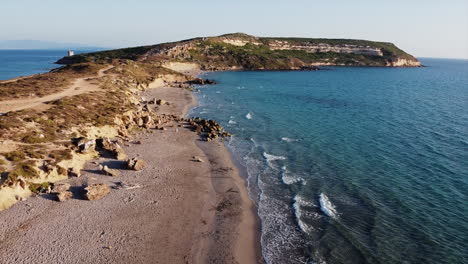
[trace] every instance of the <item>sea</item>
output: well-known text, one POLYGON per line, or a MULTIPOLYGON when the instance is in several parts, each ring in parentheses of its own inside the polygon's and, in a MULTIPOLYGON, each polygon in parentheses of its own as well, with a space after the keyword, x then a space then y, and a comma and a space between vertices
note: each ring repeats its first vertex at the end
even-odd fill
POLYGON ((216 80, 216 85, 198 87, 199 106, 193 109, 190 115, 219 121, 234 136, 225 142, 235 159, 245 171, 250 195, 257 205, 261 226, 261 240, 263 255, 267 263, 435 263, 468 263, 468 60, 420 59, 426 67, 410 68, 330 67, 320 71, 286 71, 212 72, 201 77, 216 80))
MULTIPOLYGON (((53 63, 57 61, 57 60, 67 55, 68 50, 0 50, 0 80, 5 80, 35 74, 44 73, 61 66, 53 63)), ((91 52, 90 50, 79 50, 74 52, 77 54, 91 52)))
MULTIPOLYGON (((217 80, 217 85, 196 87, 199 106, 191 110, 190 115, 219 121, 234 136, 224 142, 245 174, 250 196, 257 206, 261 227, 262 252, 266 262, 277 264, 300 263, 435 263, 468 263, 468 60, 420 59, 426 67, 408 68, 329 67, 321 71, 284 71, 216 72, 203 74, 202 77, 217 80)), ((67 50, 21 50, 0 50, 0 80, 49 71, 58 66, 52 63, 66 54, 67 50)))

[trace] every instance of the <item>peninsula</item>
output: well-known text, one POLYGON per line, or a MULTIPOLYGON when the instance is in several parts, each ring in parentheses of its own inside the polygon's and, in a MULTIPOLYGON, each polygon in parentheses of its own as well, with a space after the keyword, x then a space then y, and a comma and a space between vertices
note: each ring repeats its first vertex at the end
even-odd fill
POLYGON ((230 136, 216 121, 186 118, 187 110, 197 104, 192 92, 193 86, 213 83, 197 77, 202 71, 253 70, 315 70, 322 66, 419 67, 421 62, 390 43, 340 39, 264 38, 238 33, 155 45, 105 51, 64 57, 57 62, 64 66, 47 73, 0 82, 0 211, 1 224, 0 263, 27 261, 72 263, 76 261, 126 263, 130 260, 144 263, 156 258, 163 263, 175 262, 204 263, 261 263, 258 232, 259 226, 252 201, 248 197, 244 182, 223 145, 222 139, 230 136), (76 248, 82 249, 83 255, 76 256, 76 248), (73 243, 65 237, 74 237, 73 243))

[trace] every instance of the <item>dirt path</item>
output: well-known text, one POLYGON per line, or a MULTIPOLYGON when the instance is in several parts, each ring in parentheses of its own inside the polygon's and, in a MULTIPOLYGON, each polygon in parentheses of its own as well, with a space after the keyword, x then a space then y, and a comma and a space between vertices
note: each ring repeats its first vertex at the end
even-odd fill
POLYGON ((12 111, 17 111, 30 108, 44 108, 46 102, 60 99, 64 97, 78 95, 87 92, 100 90, 99 86, 94 80, 94 79, 105 76, 104 72, 112 68, 114 66, 110 66, 100 70, 99 71, 97 76, 80 78, 76 79, 70 87, 58 93, 53 94, 42 97, 35 97, 31 98, 19 99, 0 101, 0 113, 4 113, 12 111))

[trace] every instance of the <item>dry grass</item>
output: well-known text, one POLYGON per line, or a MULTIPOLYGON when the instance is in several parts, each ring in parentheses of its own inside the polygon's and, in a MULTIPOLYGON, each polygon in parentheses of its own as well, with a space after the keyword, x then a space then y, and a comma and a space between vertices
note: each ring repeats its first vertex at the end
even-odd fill
POLYGON ((41 74, 11 82, 0 83, 0 101, 5 100, 22 98, 31 96, 40 97, 59 92, 63 90, 68 86, 72 84, 73 79, 83 77, 96 75, 100 69, 104 68, 106 66, 102 64, 82 63, 84 64, 71 65, 65 66, 45 74, 41 74))
MULTIPOLYGON (((180 74, 154 64, 135 62, 126 62, 107 72, 118 78, 103 77, 99 84, 102 91, 89 92, 49 102, 49 108, 45 110, 25 110, 8 113, 0 117, 0 140, 13 140, 18 146, 17 150, 6 153, 0 153, 1 166, 7 159, 14 170, 7 172, 7 183, 14 183, 20 175, 26 178, 33 178, 38 176, 37 165, 44 161, 57 167, 59 174, 67 175, 67 168, 63 168, 57 165, 60 161, 72 159, 72 151, 77 148, 72 144, 72 139, 84 135, 85 128, 109 125, 115 125, 114 120, 117 115, 136 108, 129 98, 133 92, 129 89, 139 84, 146 84, 163 74, 180 74)), ((66 66, 44 75, 8 83, 0 84, 0 99, 26 95, 40 86, 42 94, 46 94, 55 91, 74 78, 82 76, 88 76, 101 70, 106 65, 86 64, 66 66), (20 92, 10 94, 13 89, 20 92)), ((32 187, 34 192, 42 190, 43 186, 33 185, 32 187)), ((0 171, 6 171, 3 165, 0 171)))

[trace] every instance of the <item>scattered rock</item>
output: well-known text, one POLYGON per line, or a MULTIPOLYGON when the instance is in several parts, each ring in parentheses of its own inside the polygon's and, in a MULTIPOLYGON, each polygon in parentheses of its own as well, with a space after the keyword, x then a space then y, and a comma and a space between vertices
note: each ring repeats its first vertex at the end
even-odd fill
POLYGON ((187 82, 188 84, 201 85, 208 85, 215 84, 217 83, 213 80, 204 79, 200 78, 196 78, 192 80, 187 82))
POLYGON ((50 193, 54 194, 58 194, 69 190, 70 188, 70 184, 66 183, 55 183, 54 185, 53 183, 53 187, 50 192, 50 193))
POLYGON ((116 189, 124 189, 128 190, 142 188, 142 186, 137 184, 127 184, 123 182, 117 182, 114 184, 116 185, 111 188, 116 189))
POLYGON ((210 141, 216 139, 219 137, 229 137, 232 135, 229 133, 224 131, 222 126, 220 124, 213 120, 206 120, 199 118, 190 118, 192 119, 188 119, 188 121, 194 131, 201 136, 203 140, 210 141))
POLYGON ((114 169, 107 168, 109 167, 107 166, 99 165, 99 169, 105 174, 111 176, 116 177, 120 176, 120 172, 118 170, 114 169))
POLYGON ((58 193, 56 197, 58 201, 62 202, 67 200, 71 198, 73 196, 72 192, 68 191, 66 191, 58 193))
POLYGON ((81 170, 77 168, 73 167, 71 169, 70 167, 67 171, 68 175, 71 177, 81 177, 81 170))
POLYGON ((78 148, 81 153, 88 153, 94 151, 96 146, 96 142, 93 138, 93 140, 91 140, 84 138, 80 138, 76 144, 78 148))
POLYGON ((153 119, 149 115, 147 116, 143 116, 141 119, 143 123, 143 125, 142 126, 147 129, 151 128, 154 124, 153 119))
POLYGON ((167 103, 166 101, 162 99, 158 99, 157 101, 156 99, 156 104, 159 105, 163 105, 167 103))
POLYGON ((104 150, 111 152, 115 159, 116 158, 118 160, 124 160, 128 158, 124 151, 120 146, 118 143, 112 141, 108 138, 103 138, 105 139, 98 139, 97 142, 97 146, 103 149, 104 150))
POLYGON ((21 188, 26 189, 26 183, 25 179, 21 176, 19 177, 18 177, 17 181, 19 184, 21 188))
POLYGON ((194 156, 192 157, 192 161, 197 162, 204 162, 200 157, 194 156))
POLYGON ((143 160, 141 160, 134 158, 127 160, 127 168, 133 170, 137 171, 141 171, 146 165, 145 161, 143 160))
POLYGON ((51 194, 55 194, 56 195, 56 199, 61 202, 67 200, 72 197, 72 193, 69 191, 70 187, 70 184, 66 183, 55 183, 50 191, 51 194))
POLYGON ((89 185, 86 187, 84 189, 86 193, 85 194, 86 199, 91 200, 97 200, 102 198, 110 192, 110 188, 105 184, 101 183, 95 183, 97 184, 93 184, 89 185))

